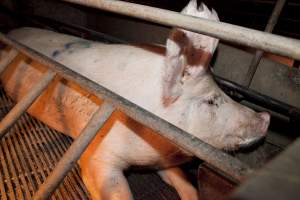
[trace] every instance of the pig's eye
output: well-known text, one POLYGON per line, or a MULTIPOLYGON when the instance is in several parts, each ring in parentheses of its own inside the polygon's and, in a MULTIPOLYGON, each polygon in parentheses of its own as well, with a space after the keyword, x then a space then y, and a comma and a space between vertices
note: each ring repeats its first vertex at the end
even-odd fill
POLYGON ((215 101, 211 99, 206 102, 210 105, 214 105, 215 103, 213 102, 215 101))
POLYGON ((204 104, 205 103, 210 106, 214 106, 219 107, 219 105, 218 101, 219 97, 218 96, 214 96, 214 97, 204 100, 204 104))

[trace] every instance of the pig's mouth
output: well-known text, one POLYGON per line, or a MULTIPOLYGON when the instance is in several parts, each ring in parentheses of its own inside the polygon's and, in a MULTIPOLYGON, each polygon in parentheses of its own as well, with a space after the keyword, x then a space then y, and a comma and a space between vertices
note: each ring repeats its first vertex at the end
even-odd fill
POLYGON ((247 138, 245 139, 240 143, 239 148, 244 148, 242 149, 247 148, 253 146, 255 144, 257 144, 265 138, 266 137, 261 136, 263 137, 259 137, 247 138))
MULTIPOLYGON (((231 138, 230 136, 231 142, 227 143, 227 146, 223 147, 222 149, 229 152, 235 151, 241 149, 245 149, 253 146, 258 144, 265 138, 264 136, 260 136, 254 137, 245 138, 234 136, 232 136, 231 138)), ((229 140, 229 138, 227 135, 227 140, 229 140)))

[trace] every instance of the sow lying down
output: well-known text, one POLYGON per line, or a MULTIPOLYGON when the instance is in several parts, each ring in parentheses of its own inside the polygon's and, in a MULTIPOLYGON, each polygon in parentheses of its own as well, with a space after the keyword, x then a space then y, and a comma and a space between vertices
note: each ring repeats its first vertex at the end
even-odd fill
MULTIPOLYGON (((230 150, 235 150, 242 146, 248 146, 266 135, 271 115, 267 113, 257 113, 250 109, 235 102, 222 91, 215 83, 209 69, 209 63, 218 43, 218 39, 176 28, 172 30, 164 48, 144 45, 140 46, 132 45, 110 45, 89 41, 71 36, 34 28, 22 28, 9 32, 10 37, 46 55, 136 104, 219 149, 230 150)), ((198 200, 197 191, 185 178, 182 171, 176 166, 189 160, 191 155, 145 127, 120 112, 116 111, 98 134, 79 161, 84 182, 94 200, 128 200, 133 198, 123 171, 132 166, 154 166, 158 169, 158 173, 164 181, 173 186, 183 200, 198 200)), ((98 99, 73 83, 57 77, 30 108, 28 112, 51 127, 71 137, 76 138, 102 102, 98 99)), ((20 100, 43 75, 47 69, 43 66, 20 55, 14 60, 1 76, 1 80, 8 95, 16 101, 20 100)), ((195 0, 191 0, 181 13, 218 21, 217 13, 208 9, 203 3, 199 7, 195 0)))

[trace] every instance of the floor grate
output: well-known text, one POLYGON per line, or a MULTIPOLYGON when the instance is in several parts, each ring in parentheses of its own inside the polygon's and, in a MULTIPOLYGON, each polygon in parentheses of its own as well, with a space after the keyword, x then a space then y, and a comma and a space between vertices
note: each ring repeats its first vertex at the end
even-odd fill
MULTIPOLYGON (((2 139, 0 147, 0 200, 30 199, 39 186, 54 168, 56 164, 70 145, 72 143, 72 139, 57 132, 38 121, 27 114, 24 114, 10 130, 10 134, 8 134, 2 139)), ((172 199, 179 199, 174 189, 163 183, 159 177, 154 173, 129 173, 127 176, 136 200, 153 199, 161 200, 172 199)), ((88 193, 81 179, 79 166, 76 166, 68 175, 54 194, 51 199, 66 200, 89 199, 88 193)), ((2 119, 14 104, 6 95, 2 88, 0 90, 0 118, 2 119)))

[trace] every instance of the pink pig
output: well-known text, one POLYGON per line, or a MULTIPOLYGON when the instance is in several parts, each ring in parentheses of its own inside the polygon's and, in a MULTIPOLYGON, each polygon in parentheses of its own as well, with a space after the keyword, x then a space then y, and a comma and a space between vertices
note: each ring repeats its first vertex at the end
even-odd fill
MULTIPOLYGON (((219 149, 234 150, 240 147, 249 145, 265 136, 270 120, 270 115, 266 113, 257 113, 250 109, 235 102, 220 89, 213 79, 209 69, 209 63, 218 43, 217 39, 207 36, 176 28, 172 30, 166 44, 166 49, 154 46, 118 45, 109 45, 85 40, 71 36, 34 28, 21 28, 8 33, 10 37, 54 59, 69 68, 98 83, 136 104, 219 149)), ((79 161, 83 179, 93 199, 104 200, 128 200, 133 198, 123 171, 132 165, 154 166, 160 168, 157 172, 163 180, 174 187, 183 200, 194 200, 198 199, 197 191, 185 178, 178 165, 189 160, 191 155, 171 143, 148 128, 129 118, 117 110, 100 131, 79 161)), ((57 77, 30 108, 28 112, 51 127, 75 139, 102 102, 74 83, 57 77)), ((9 66, 0 78, 6 91, 14 100, 19 101, 42 76, 47 68, 43 66, 20 55, 9 66)), ((196 0, 191 0, 187 6, 183 9, 182 14, 219 21, 217 14, 214 10, 210 11, 203 3, 198 8, 196 0)))

